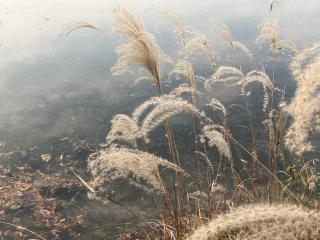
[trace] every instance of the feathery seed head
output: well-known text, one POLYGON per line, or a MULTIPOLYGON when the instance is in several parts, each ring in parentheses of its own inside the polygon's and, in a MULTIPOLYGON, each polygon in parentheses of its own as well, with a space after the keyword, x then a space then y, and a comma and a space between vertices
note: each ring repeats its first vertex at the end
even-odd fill
POLYGON ((94 178, 91 184, 94 187, 100 187, 106 183, 110 183, 118 179, 124 179, 128 180, 128 183, 133 184, 148 192, 154 191, 163 190, 163 186, 159 172, 159 166, 167 168, 180 173, 185 174, 184 170, 172 163, 162 158, 149 153, 137 150, 111 145, 110 147, 101 150, 93 154, 89 157, 88 168, 94 178))
POLYGON ((214 98, 213 97, 207 105, 208 106, 212 107, 214 111, 215 110, 216 110, 220 112, 223 116, 225 118, 227 114, 226 110, 224 106, 218 99, 214 98))
POLYGON ((141 129, 143 135, 147 136, 150 131, 157 127, 160 123, 173 116, 183 112, 190 112, 199 116, 201 116, 202 115, 196 107, 184 100, 180 98, 168 98, 164 101, 159 103, 145 118, 142 124, 141 129))
POLYGON ((173 62, 161 49, 157 43, 156 39, 152 34, 145 31, 139 19, 132 14, 127 10, 123 8, 118 8, 114 10, 116 17, 116 21, 113 27, 113 31, 127 35, 129 38, 129 42, 125 44, 120 45, 115 51, 119 58, 116 64, 112 69, 113 75, 121 75, 129 71, 130 66, 142 67, 148 70, 153 77, 157 87, 160 91, 160 75, 159 66, 160 62, 173 62))
POLYGON ((212 240, 235 239, 250 239, 257 240, 261 239, 270 240, 279 239, 283 240, 302 239, 317 239, 320 235, 320 214, 317 212, 304 209, 294 206, 276 205, 258 204, 245 206, 234 209, 229 213, 223 214, 214 219, 205 226, 198 228, 192 236, 188 239, 193 240, 212 240))
POLYGON ((207 138, 209 140, 208 142, 209 146, 213 147, 215 146, 218 150, 220 154, 228 158, 229 160, 232 159, 231 149, 230 148, 229 144, 225 139, 223 135, 220 131, 224 131, 225 129, 220 125, 214 124, 210 124, 212 125, 208 125, 204 126, 203 131, 202 130, 203 137, 207 138))
POLYGON ((285 51, 285 50, 293 53, 294 54, 298 52, 296 45, 292 42, 288 40, 284 40, 280 39, 279 34, 280 36, 280 27, 277 20, 275 19, 268 18, 263 21, 261 26, 260 29, 260 34, 257 38, 255 43, 259 46, 263 45, 265 43, 269 43, 270 45, 270 49, 273 53, 277 53, 285 51))
POLYGON ((139 128, 135 122, 129 117, 126 115, 121 114, 117 114, 111 121, 112 125, 111 124, 111 129, 108 134, 106 138, 107 143, 110 144, 114 142, 115 141, 123 141, 131 144, 132 146, 137 147, 136 139, 139 135, 139 128))
POLYGON ((308 151, 313 151, 314 147, 310 141, 310 137, 315 133, 320 132, 319 125, 316 124, 319 123, 320 107, 320 65, 320 43, 310 48, 305 49, 295 57, 291 65, 292 71, 298 84, 298 87, 296 91, 295 96, 289 105, 284 108, 293 118, 293 122, 289 129, 285 138, 286 145, 289 149, 297 154, 301 154, 308 151))

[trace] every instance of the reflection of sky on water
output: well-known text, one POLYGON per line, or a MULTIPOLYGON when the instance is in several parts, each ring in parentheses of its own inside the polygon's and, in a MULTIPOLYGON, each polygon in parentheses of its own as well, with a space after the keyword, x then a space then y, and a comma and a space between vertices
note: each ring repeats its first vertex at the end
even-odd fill
MULTIPOLYGON (((151 1, 147 0, 106 1, 102 0, 91 1, 35 0, 24 1, 18 0, 2 0, 0 4, 0 101, 0 128, 3 134, 0 140, 16 138, 23 134, 22 143, 28 139, 39 141, 39 136, 46 137, 64 134, 77 125, 78 129, 86 124, 97 124, 98 120, 90 122, 89 115, 94 113, 88 110, 96 107, 90 102, 96 102, 93 98, 97 97, 111 109, 113 114, 123 110, 112 108, 112 103, 123 101, 130 101, 130 91, 125 83, 134 78, 130 76, 119 79, 110 75, 110 68, 117 58, 112 54, 113 48, 119 44, 120 40, 110 33, 113 18, 112 9, 118 6, 125 6, 143 16, 146 28, 156 34, 160 44, 166 52, 174 52, 177 48, 173 40, 171 29, 163 26, 155 27, 158 14, 157 7, 161 7, 173 9, 184 18, 186 24, 206 33, 218 54, 222 45, 214 33, 208 31, 208 20, 213 17, 227 24, 230 28, 235 38, 243 42, 253 50, 254 40, 258 33, 257 26, 268 14, 268 7, 269 1, 245 0, 217 0, 213 1, 185 0, 166 1, 158 0, 151 1), (83 20, 94 24, 107 34, 103 35, 90 29, 83 29, 73 33, 67 38, 59 37, 63 25, 72 20, 83 20), (78 115, 78 122, 71 124, 74 115, 78 115)), ((279 2, 271 15, 279 20, 281 28, 281 34, 283 38, 293 40, 301 48, 320 40, 320 18, 318 14, 320 10, 320 0, 293 0, 279 2)), ((99 116, 105 121, 109 121, 112 116, 107 114, 99 116)), ((220 54, 220 59, 224 62, 227 56, 220 54)))
MULTIPOLYGON (((33 57, 39 53, 54 54, 57 47, 63 47, 66 43, 59 39, 60 32, 63 25, 71 20, 85 20, 94 23, 98 26, 109 31, 111 24, 113 20, 112 9, 118 6, 125 6, 140 14, 153 18, 154 12, 151 8, 160 7, 175 9, 177 13, 184 17, 186 23, 191 26, 204 30, 207 28, 207 21, 212 16, 229 24, 234 33, 235 37, 241 37, 245 33, 244 29, 249 28, 256 28, 256 24, 264 17, 267 16, 269 1, 241 0, 229 0, 201 1, 191 0, 187 1, 177 0, 173 1, 147 0, 106 1, 100 0, 90 1, 86 0, 80 1, 71 0, 67 1, 59 0, 54 1, 48 0, 43 1, 35 0, 26 1, 16 0, 0 2, 1 40, 2 44, 1 55, 6 57, 1 57, 0 63, 22 60, 27 57, 33 57), (237 26, 233 27, 233 23, 237 23, 237 26)), ((272 15, 279 18, 282 27, 282 31, 285 37, 289 36, 291 40, 302 42, 309 40, 311 43, 318 36, 320 20, 318 16, 320 9, 320 2, 316 0, 292 0, 290 1, 282 1, 275 5, 272 15)))

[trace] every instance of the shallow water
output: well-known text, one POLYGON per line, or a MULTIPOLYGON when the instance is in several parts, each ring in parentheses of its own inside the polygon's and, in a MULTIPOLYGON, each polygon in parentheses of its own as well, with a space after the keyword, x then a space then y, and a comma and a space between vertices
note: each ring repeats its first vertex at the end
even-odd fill
MULTIPOLYGON (((229 26, 235 38, 241 41, 255 51, 254 40, 258 33, 258 25, 268 14, 268 1, 200 1, 191 1, 187 3, 180 1, 123 1, 96 1, 92 4, 87 1, 57 1, 39 1, 33 0, 28 2, 14 1, 1 1, 0 24, 0 38, 1 42, 0 53, 0 92, 0 117, 1 141, 22 147, 36 145, 47 137, 62 136, 67 132, 81 127, 83 131, 96 125, 98 120, 94 123, 84 124, 80 122, 94 121, 94 114, 87 112, 88 107, 80 106, 91 102, 104 101, 110 105, 119 104, 119 109, 112 111, 106 107, 105 114, 113 115, 118 112, 123 112, 121 105, 126 106, 123 101, 127 97, 130 102, 132 92, 129 88, 133 87, 132 81, 135 77, 129 75, 122 78, 111 76, 110 69, 117 59, 112 50, 119 44, 120 38, 115 34, 111 34, 111 25, 113 21, 112 9, 117 6, 126 6, 141 15, 148 30, 156 33, 159 42, 165 51, 176 55, 177 47, 174 41, 172 30, 168 25, 168 21, 162 20, 162 24, 157 24, 156 20, 160 18, 157 8, 161 7, 173 9, 184 18, 186 24, 207 34, 212 43, 215 52, 224 47, 213 31, 208 31, 208 22, 211 17, 215 18, 229 26), (82 20, 92 23, 101 29, 105 34, 89 29, 82 29, 73 33, 68 37, 59 37, 64 25, 73 20, 82 20), (99 95, 99 100, 92 98, 99 95)), ((292 40, 301 48, 308 46, 318 40, 320 33, 319 27, 320 21, 318 15, 320 8, 319 1, 297 1, 281 1, 275 6, 271 16, 279 19, 282 37, 292 40)), ((98 135, 103 129, 102 125, 96 132, 90 131, 92 135, 98 135)), ((101 121, 107 123, 110 119, 102 117, 101 121)), ((221 60, 225 61, 225 56, 217 54, 221 60)))

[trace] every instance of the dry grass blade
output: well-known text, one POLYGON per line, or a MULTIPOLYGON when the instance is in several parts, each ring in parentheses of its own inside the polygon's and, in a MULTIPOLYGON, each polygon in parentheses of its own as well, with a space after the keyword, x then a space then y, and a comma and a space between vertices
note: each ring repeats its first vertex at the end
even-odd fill
POLYGON ((47 240, 45 238, 34 232, 26 228, 19 225, 14 224, 6 222, 0 221, 0 224, 6 225, 14 227, 18 229, 21 229, 30 233, 35 236, 39 239, 43 240, 47 240))
POLYGON ((67 23, 63 28, 62 34, 61 35, 66 37, 67 36, 72 32, 78 29, 83 28, 91 28, 97 30, 98 30, 95 26, 89 23, 81 21, 74 21, 67 23))
POLYGON ((72 173, 76 176, 87 189, 93 193, 95 193, 95 191, 84 179, 73 170, 71 168, 72 173))

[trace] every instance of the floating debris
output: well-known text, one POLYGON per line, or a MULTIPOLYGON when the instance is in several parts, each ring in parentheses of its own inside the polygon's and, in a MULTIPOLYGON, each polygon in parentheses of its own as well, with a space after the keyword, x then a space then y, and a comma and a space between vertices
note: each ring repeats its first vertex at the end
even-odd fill
POLYGON ((42 154, 41 156, 41 160, 45 162, 48 162, 52 160, 52 155, 48 154, 42 154))

